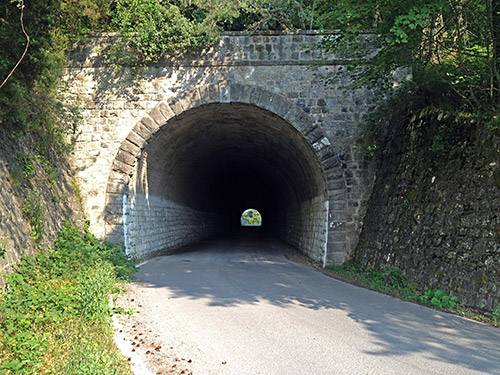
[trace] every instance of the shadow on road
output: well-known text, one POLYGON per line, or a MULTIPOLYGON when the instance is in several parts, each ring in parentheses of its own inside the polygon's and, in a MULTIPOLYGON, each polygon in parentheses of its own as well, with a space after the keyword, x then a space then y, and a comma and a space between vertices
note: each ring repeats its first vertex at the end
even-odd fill
POLYGON ((349 329, 361 329, 369 334, 375 350, 363 351, 369 356, 410 356, 417 355, 426 359, 453 364, 485 374, 500 374, 500 330, 495 328, 447 314, 344 283, 326 276, 305 265, 292 262, 283 255, 284 244, 268 237, 263 238, 249 232, 223 240, 203 243, 167 256, 155 258, 141 268, 137 275, 141 285, 147 288, 168 288, 173 298, 199 299, 209 309, 213 307, 233 307, 241 305, 267 303, 285 309, 294 306, 318 312, 323 310, 342 311, 345 320, 323 322, 337 332, 349 329))

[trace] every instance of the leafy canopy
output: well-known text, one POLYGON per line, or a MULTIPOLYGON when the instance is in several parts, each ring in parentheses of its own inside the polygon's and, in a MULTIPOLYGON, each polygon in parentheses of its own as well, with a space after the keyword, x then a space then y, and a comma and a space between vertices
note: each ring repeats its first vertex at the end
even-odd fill
MULTIPOLYGON (((189 47, 201 47, 215 43, 221 30, 281 30, 319 26, 315 10, 317 0, 112 0, 7 0, 0 8, 0 80, 8 79, 0 89, 0 126, 18 133, 37 132, 45 136, 48 132, 51 138, 58 138, 62 134, 73 131, 78 119, 74 109, 59 97, 57 87, 69 44, 89 32, 116 31, 133 47, 132 55, 138 55, 144 62, 157 60, 162 53, 182 51, 189 47), (22 30, 23 26, 30 40, 26 55, 20 60, 28 40, 22 30)), ((117 54, 124 53, 125 49, 118 49, 117 54)))
MULTIPOLYGON (((313 8, 314 2, 291 0, 275 0, 271 1, 257 0, 248 1, 216 0, 117 0, 112 17, 113 28, 120 32, 126 41, 132 44, 146 62, 157 60, 161 54, 182 51, 190 47, 203 47, 214 43, 218 39, 220 31, 263 30, 282 30, 298 28, 306 28, 306 19, 310 18, 309 26, 316 25, 313 8)), ((115 55, 123 55, 123 48, 119 48, 115 55)))
POLYGON ((357 75, 357 84, 391 86, 395 70, 402 67, 411 68, 416 89, 428 96, 433 103, 472 113, 482 112, 491 116, 498 112, 500 102, 500 0, 423 0, 418 2, 407 0, 398 1, 360 0, 325 0, 320 4, 322 24, 341 32, 325 40, 322 47, 346 55, 364 59, 368 64, 360 65, 358 61, 350 67, 357 75), (373 56, 373 47, 379 50, 373 56))
POLYGON ((5 85, 0 88, 0 126, 22 130, 58 133, 72 130, 77 118, 68 106, 64 106, 57 94, 57 84, 65 58, 65 51, 72 42, 86 33, 105 30, 118 32, 133 49, 134 56, 138 56, 145 62, 157 60, 162 54, 182 51, 187 48, 207 46, 215 42, 221 31, 262 30, 281 30, 321 28, 339 30, 336 35, 325 39, 322 47, 350 57, 357 57, 370 64, 360 64, 357 59, 349 68, 357 75, 357 84, 391 86, 395 70, 404 66, 411 69, 416 90, 437 104, 457 108, 461 111, 494 114, 498 111, 500 100, 500 0, 402 0, 397 2, 386 0, 95 0, 10 0, 0 8, 0 80, 6 77, 19 60, 27 42, 21 28, 20 15, 23 8, 23 23, 30 38, 30 44, 26 55, 5 85), (373 47, 377 47, 378 53, 373 55, 373 47))

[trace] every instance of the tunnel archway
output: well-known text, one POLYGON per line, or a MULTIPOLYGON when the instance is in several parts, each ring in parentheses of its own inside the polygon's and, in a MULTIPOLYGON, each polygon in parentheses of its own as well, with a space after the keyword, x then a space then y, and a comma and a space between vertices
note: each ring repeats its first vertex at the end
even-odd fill
POLYGON ((266 228, 276 236, 317 260, 326 257, 328 234, 328 189, 318 155, 321 151, 326 160, 332 152, 326 137, 316 128, 307 128, 307 116, 280 96, 252 88, 244 98, 245 87, 240 88, 238 99, 226 88, 199 88, 183 97, 158 106, 139 122, 121 146, 113 165, 108 186, 107 232, 122 233, 123 242, 132 255, 138 257, 151 255, 166 249, 173 249, 206 238, 231 233, 241 214, 247 207, 257 207, 266 220, 266 228), (259 100, 254 99, 257 90, 259 100))

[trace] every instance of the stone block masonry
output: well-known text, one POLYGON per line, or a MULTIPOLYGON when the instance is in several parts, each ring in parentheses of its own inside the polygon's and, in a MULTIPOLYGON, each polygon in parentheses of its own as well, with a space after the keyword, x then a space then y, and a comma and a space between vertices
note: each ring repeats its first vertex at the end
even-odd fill
POLYGON ((464 305, 487 312, 500 304, 500 180, 500 136, 486 126, 466 119, 447 115, 443 120, 441 113, 416 116, 414 122, 407 122, 413 117, 401 110, 394 113, 383 148, 388 151, 381 153, 374 190, 365 219, 365 224, 355 256, 362 264, 375 268, 390 265, 402 269, 422 289, 443 289, 459 298, 464 305), (442 141, 448 143, 445 152, 430 151, 439 127, 446 127, 451 133, 442 141))
MULTIPOLYGON (((365 264, 376 268, 388 264, 402 268, 422 286, 447 289, 468 305, 487 310, 499 302, 498 195, 500 159, 490 160, 484 165, 463 162, 473 157, 464 150, 456 159, 439 158, 450 166, 445 168, 426 153, 431 146, 416 144, 406 153, 400 146, 410 138, 403 130, 390 126, 385 164, 379 169, 375 187, 373 166, 352 150, 375 95, 370 90, 346 88, 352 79, 344 67, 346 62, 334 55, 320 56, 313 46, 325 36, 317 31, 250 35, 232 33, 224 35, 216 46, 174 57, 166 56, 157 63, 146 66, 129 65, 117 70, 104 59, 106 51, 116 40, 113 36, 93 35, 70 54, 65 72, 66 92, 77 99, 82 109, 83 120, 78 130, 72 163, 92 230, 98 237, 125 243, 132 256, 144 257, 232 230, 231 219, 238 225, 241 212, 250 207, 261 211, 265 227, 318 262, 339 264, 354 255, 365 264), (369 214, 365 215, 373 188, 369 214)), ((471 145, 480 152, 484 147, 470 141, 459 144, 455 149, 471 145)), ((421 126, 420 132, 433 127, 421 126)), ((416 139, 432 139, 431 135, 416 139)))
POLYGON ((83 228, 84 220, 72 184, 72 174, 68 164, 61 159, 51 162, 53 176, 49 176, 46 167, 42 164, 46 159, 35 157, 35 152, 41 152, 33 149, 33 139, 31 135, 23 136, 13 139, 11 134, 7 134, 8 129, 0 128, 0 287, 3 287, 5 280, 4 276, 13 270, 22 257, 34 255, 42 249, 51 249, 62 226, 66 221, 83 228), (32 163, 34 175, 28 178, 24 173, 23 168, 28 159, 32 163), (37 232, 34 232, 33 223, 37 223, 37 232), (57 184, 52 184, 53 178, 57 178, 57 184), (36 234, 38 242, 35 241, 36 234))
POLYGON ((160 252, 178 248, 214 235, 221 229, 216 226, 219 220, 213 214, 195 210, 157 197, 150 198, 144 195, 130 195, 126 197, 125 208, 122 213, 123 217, 124 242, 128 253, 139 258, 148 257, 160 252))
MULTIPOLYGON (((94 35, 70 54, 65 72, 68 93, 77 97, 82 107, 83 121, 79 128, 72 162, 81 188, 86 213, 97 236, 124 242, 123 209, 122 197, 124 193, 130 205, 129 220, 135 223, 127 235, 128 246, 137 243, 140 233, 147 233, 147 246, 153 252, 179 244, 178 238, 186 238, 188 219, 179 219, 179 228, 170 221, 158 229, 160 221, 151 220, 167 202, 186 208, 185 217, 203 217, 207 209, 195 197, 183 195, 186 190, 198 196, 203 193, 189 185, 188 176, 198 183, 207 178, 199 164, 222 180, 228 176, 208 162, 212 154, 216 163, 235 171, 244 168, 260 178, 275 181, 275 187, 268 187, 274 194, 282 197, 274 207, 268 202, 259 202, 281 212, 283 221, 274 225, 284 238, 318 261, 326 259, 326 263, 341 263, 356 247, 373 178, 369 165, 352 151, 364 117, 373 101, 373 93, 366 89, 347 89, 350 78, 347 73, 339 74, 326 86, 324 80, 333 76, 346 63, 336 56, 322 56, 319 64, 310 64, 320 57, 314 46, 325 35, 314 32, 296 32, 249 35, 234 33, 224 35, 218 44, 203 51, 174 57, 166 56, 157 63, 144 67, 130 65, 117 70, 104 59, 105 51, 115 42, 112 36, 94 35), (144 159, 144 151, 156 162, 146 169, 142 182, 137 177, 137 163, 144 159), (154 190, 148 196, 160 204, 145 211, 143 198, 147 189, 154 190), (223 145, 226 149, 203 145, 202 138, 223 145), (184 163, 175 156, 172 150, 186 158, 197 158, 184 163), (257 172, 259 160, 268 166, 257 172), (294 229, 288 238, 285 226, 294 229), (183 153, 185 149, 193 150, 190 156, 183 153), (225 125, 219 128, 214 118, 225 125), (177 239, 172 239, 171 233, 178 233, 177 239), (161 153, 170 154, 168 161, 161 153), (184 165, 184 170, 179 169, 174 165, 184 165), (217 129, 226 128, 225 135, 217 129), (301 154, 305 160, 295 160, 301 154)), ((137 256, 146 256, 146 251, 131 247, 137 256)), ((169 215, 173 218, 177 209, 170 208, 169 215)), ((212 213, 219 209, 211 207, 212 213)))

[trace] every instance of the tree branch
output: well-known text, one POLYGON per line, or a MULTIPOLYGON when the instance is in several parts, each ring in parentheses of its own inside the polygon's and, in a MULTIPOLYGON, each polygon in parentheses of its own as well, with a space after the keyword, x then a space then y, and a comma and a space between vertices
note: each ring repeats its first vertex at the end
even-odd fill
POLYGON ((23 21, 24 1, 25 0, 21 0, 21 7, 20 5, 21 11, 20 19, 21 27, 23 32, 26 37, 27 41, 24 51, 22 55, 16 64, 0 86, 1 89, 4 85, 12 75, 19 65, 25 56, 28 49, 30 43, 30 39, 28 35, 25 30, 23 21))

